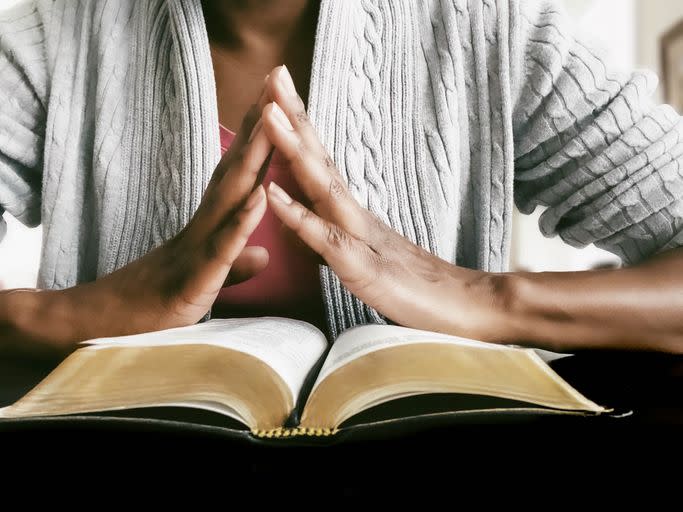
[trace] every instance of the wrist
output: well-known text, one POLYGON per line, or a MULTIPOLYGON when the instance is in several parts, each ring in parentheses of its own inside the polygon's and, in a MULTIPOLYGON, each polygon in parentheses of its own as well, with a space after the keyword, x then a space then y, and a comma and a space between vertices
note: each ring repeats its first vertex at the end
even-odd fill
POLYGON ((526 284, 523 276, 517 273, 501 273, 479 271, 475 278, 468 281, 466 296, 475 299, 472 301, 478 305, 479 314, 473 315, 473 319, 477 322, 477 334, 474 338, 486 341, 516 344, 527 338, 529 322, 525 308, 520 301, 521 291, 526 284))
POLYGON ((560 352, 564 351, 561 323, 569 319, 560 309, 551 310, 549 305, 554 304, 553 299, 542 279, 543 273, 520 272, 499 273, 500 278, 498 302, 508 330, 508 342, 516 344, 543 348, 551 351, 560 352))
MULTIPOLYGON (((49 347, 60 350, 68 347, 68 336, 69 321, 58 323, 53 320, 55 306, 63 308, 55 298, 59 291, 24 288, 0 291, 0 321, 3 346, 19 348, 27 344, 32 345, 49 347)), ((56 316, 65 316, 63 311, 56 316)))
POLYGON ((88 282, 56 292, 61 296, 54 296, 50 304, 47 300, 45 307, 50 318, 55 324, 61 326, 61 332, 66 343, 75 344, 82 341, 99 337, 114 336, 118 334, 113 328, 113 324, 107 321, 113 316, 112 312, 117 310, 108 306, 110 306, 107 294, 95 286, 95 282, 88 282))
POLYGON ((517 314, 518 310, 515 303, 516 275, 508 273, 496 273, 470 269, 451 265, 450 272, 443 274, 447 277, 439 281, 429 294, 430 311, 436 314, 436 327, 430 324, 423 328, 487 342, 500 343, 516 343, 520 337, 523 323, 517 314))
POLYGON ((27 342, 63 351, 72 349, 78 342, 95 336, 98 326, 94 323, 95 317, 83 309, 87 307, 90 311, 97 300, 82 300, 80 286, 61 290, 21 288, 0 292, 0 323, 10 342, 27 342))

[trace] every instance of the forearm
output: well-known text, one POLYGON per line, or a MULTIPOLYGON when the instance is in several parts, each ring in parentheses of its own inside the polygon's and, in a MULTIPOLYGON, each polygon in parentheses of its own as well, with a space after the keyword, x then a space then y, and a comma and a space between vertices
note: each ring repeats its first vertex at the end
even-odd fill
POLYGON ((615 269, 607 269, 573 272, 518 272, 499 274, 508 281, 502 288, 507 296, 496 302, 504 305, 504 313, 510 333, 508 341, 563 352, 585 349, 639 349, 683 353, 683 249, 663 253, 637 266, 615 269))
POLYGON ((0 352, 53 352, 61 353, 68 352, 80 341, 94 337, 100 331, 100 321, 106 314, 106 309, 93 294, 88 300, 83 300, 83 290, 70 289, 64 290, 44 290, 23 288, 0 291, 0 352))

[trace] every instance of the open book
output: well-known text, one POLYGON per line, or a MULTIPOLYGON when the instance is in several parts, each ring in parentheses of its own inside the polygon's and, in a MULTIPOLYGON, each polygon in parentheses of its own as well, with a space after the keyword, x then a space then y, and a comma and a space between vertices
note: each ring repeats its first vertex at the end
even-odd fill
POLYGON ((563 354, 512 345, 496 344, 399 326, 371 324, 352 327, 340 334, 333 344, 329 345, 323 332, 305 321, 266 315, 254 318, 213 319, 196 325, 136 335, 89 340, 71 354, 42 381, 13 405, 0 409, 0 418, 17 418, 70 415, 106 411, 132 411, 155 407, 198 408, 229 417, 257 437, 285 437, 303 435, 334 435, 365 412, 378 411, 386 417, 430 412, 430 408, 472 408, 471 397, 495 399, 495 407, 526 407, 530 406, 595 415, 613 411, 590 401, 550 368, 548 361, 563 354), (404 407, 382 408, 382 404, 402 403, 404 407))

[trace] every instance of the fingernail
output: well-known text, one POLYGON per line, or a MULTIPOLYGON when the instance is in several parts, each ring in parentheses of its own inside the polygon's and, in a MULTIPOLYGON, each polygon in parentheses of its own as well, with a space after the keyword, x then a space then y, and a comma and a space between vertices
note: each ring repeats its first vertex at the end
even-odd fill
POLYGON ((293 128, 286 115, 278 105, 276 102, 273 102, 273 111, 276 118, 283 128, 289 131, 293 131, 293 128))
POLYGON ((279 200, 289 205, 293 202, 292 198, 280 187, 272 180, 269 185, 269 191, 279 200))
POLYGON ((247 144, 251 143, 252 139, 253 139, 260 129, 262 123, 260 117, 257 122, 254 126, 247 142, 247 144))
POLYGON ((279 72, 279 78, 285 89, 288 94, 292 95, 296 95, 296 90, 291 76, 285 64, 283 64, 279 72))
POLYGON ((262 88, 260 93, 259 100, 258 102, 257 100, 257 104, 259 104, 261 99, 264 95, 266 93, 267 87, 267 81, 270 74, 269 74, 265 76, 262 88))
POLYGON ((246 209, 251 209, 258 205, 261 201, 262 197, 261 190, 264 187, 260 184, 251 194, 247 201, 245 205, 246 209))

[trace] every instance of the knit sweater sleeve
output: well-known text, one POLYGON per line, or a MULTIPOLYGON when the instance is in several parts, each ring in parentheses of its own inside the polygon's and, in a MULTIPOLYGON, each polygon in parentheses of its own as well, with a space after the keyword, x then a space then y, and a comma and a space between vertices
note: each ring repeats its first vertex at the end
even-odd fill
POLYGON ((40 207, 42 172, 42 158, 44 142, 46 73, 43 32, 40 17, 34 4, 29 1, 9 10, 0 10, 0 242, 5 235, 6 225, 2 216, 6 211, 31 228, 40 223, 40 207))
POLYGON ((513 129, 515 140, 515 169, 514 202, 522 213, 532 213, 538 204, 548 208, 540 215, 539 226, 545 237, 559 236, 572 247, 583 247, 592 243, 619 256, 625 266, 635 264, 659 252, 683 245, 683 119, 671 106, 655 104, 651 96, 658 84, 657 75, 648 71, 636 71, 626 74, 613 73, 596 51, 574 36, 566 15, 555 0, 524 0, 519 2, 520 87, 517 92, 513 115, 513 129))

